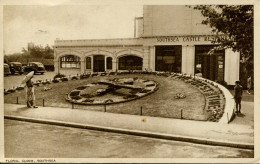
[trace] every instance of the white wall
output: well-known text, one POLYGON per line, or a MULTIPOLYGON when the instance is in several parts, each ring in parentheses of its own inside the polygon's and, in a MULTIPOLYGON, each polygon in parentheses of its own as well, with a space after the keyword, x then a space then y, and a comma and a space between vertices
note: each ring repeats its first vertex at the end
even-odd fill
POLYGON ((185 73, 189 75, 194 75, 194 71, 195 59, 195 46, 193 45, 188 45, 186 46, 182 46, 182 68, 181 68, 183 73, 185 73))
POLYGON ((73 76, 78 74, 79 76, 81 74, 81 70, 79 69, 64 68, 60 68, 59 71, 60 74, 63 74, 67 76, 69 75, 73 76))
POLYGON ((225 70, 224 74, 225 74, 224 80, 230 85, 235 85, 235 81, 239 80, 239 67, 240 57, 240 53, 238 52, 234 52, 230 49, 226 49, 225 52, 225 70))
POLYGON ((143 36, 161 36, 184 35, 204 35, 211 34, 210 29, 210 27, 202 24, 201 23, 204 18, 198 10, 193 10, 195 9, 187 7, 184 5, 148 5, 144 6, 143 14, 144 16, 143 20, 144 26, 144 32, 143 36))

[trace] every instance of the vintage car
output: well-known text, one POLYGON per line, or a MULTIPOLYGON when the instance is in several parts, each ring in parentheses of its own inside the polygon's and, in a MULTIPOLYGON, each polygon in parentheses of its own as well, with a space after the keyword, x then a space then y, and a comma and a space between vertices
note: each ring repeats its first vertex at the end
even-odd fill
POLYGON ((29 62, 25 68, 24 66, 24 72, 28 73, 29 72, 34 71, 35 75, 37 73, 44 74, 46 72, 45 68, 43 64, 39 62, 29 62))
POLYGON ((11 74, 10 69, 8 64, 4 63, 4 75, 7 76, 11 74))
POLYGON ((11 73, 13 74, 17 73, 21 75, 22 74, 24 73, 23 70, 22 64, 19 62, 10 62, 9 64, 11 73))

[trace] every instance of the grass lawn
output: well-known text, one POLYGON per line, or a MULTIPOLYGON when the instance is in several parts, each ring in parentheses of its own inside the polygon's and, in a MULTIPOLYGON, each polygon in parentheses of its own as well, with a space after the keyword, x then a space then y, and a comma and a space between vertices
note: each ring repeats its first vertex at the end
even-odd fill
MULTIPOLYGON (((143 115, 150 116, 160 117, 175 118, 181 118, 181 110, 183 110, 182 114, 184 119, 201 120, 207 120, 210 115, 211 114, 204 111, 205 99, 203 94, 198 89, 191 85, 179 80, 168 78, 161 76, 138 74, 127 74, 129 75, 106 76, 92 77, 87 79, 77 80, 72 80, 64 82, 54 83, 46 85, 35 86, 36 103, 38 106, 42 106, 43 98, 45 102, 45 106, 60 107, 67 107, 71 108, 72 105, 68 102, 65 99, 66 94, 78 87, 90 83, 99 81, 101 79, 112 78, 110 79, 116 78, 137 77, 146 80, 153 80, 159 83, 159 90, 149 95, 136 100, 131 101, 123 103, 114 104, 108 105, 106 107, 107 112, 116 113, 139 115, 141 106, 143 110, 143 115), (175 99, 176 93, 183 93, 187 97, 183 99, 175 99), (50 90, 44 92, 44 87, 53 88, 50 90)), ((5 103, 16 103, 17 95, 19 98, 19 104, 26 104, 25 90, 21 90, 4 96, 5 103)), ((74 105, 74 108, 97 111, 104 111, 104 105, 74 105)))

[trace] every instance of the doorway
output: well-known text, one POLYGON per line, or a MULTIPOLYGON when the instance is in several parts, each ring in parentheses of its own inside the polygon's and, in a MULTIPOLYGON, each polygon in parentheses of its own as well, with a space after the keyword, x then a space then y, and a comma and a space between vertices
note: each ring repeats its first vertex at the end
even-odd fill
POLYGON ((96 72, 104 72, 105 70, 105 56, 103 55, 94 55, 93 67, 93 71, 96 72))
POLYGON ((173 45, 175 46, 156 46, 155 53, 156 60, 155 63, 155 70, 158 71, 172 72, 176 72, 180 73, 181 72, 182 54, 182 46, 178 45, 173 45))
POLYGON ((224 81, 224 75, 225 51, 223 50, 218 50, 213 53, 214 54, 209 55, 208 52, 215 46, 211 45, 202 45, 198 46, 195 46, 195 73, 202 73, 202 77, 205 78, 209 79, 213 81, 222 82, 224 81))

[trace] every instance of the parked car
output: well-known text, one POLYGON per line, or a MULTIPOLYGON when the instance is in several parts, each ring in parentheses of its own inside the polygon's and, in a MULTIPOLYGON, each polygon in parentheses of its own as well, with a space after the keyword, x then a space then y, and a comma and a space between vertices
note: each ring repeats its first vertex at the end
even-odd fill
POLYGON ((7 76, 11 74, 10 69, 8 64, 4 63, 4 75, 7 76))
POLYGON ((17 73, 21 75, 22 74, 24 73, 22 65, 20 62, 10 62, 9 64, 11 73, 13 74, 17 73))
POLYGON ((24 66, 24 72, 29 72, 34 71, 35 74, 38 73, 44 74, 46 72, 45 68, 43 64, 39 62, 29 62, 25 68, 24 66))

